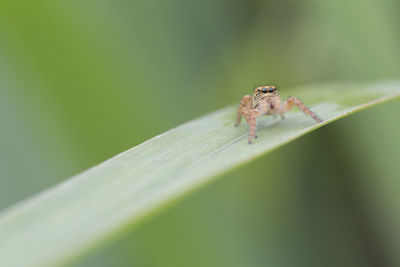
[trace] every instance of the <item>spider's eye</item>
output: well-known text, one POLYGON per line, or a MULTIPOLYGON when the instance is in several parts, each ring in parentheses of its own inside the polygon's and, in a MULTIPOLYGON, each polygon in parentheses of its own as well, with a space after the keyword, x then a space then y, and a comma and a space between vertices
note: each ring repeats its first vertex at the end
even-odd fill
POLYGON ((263 88, 262 91, 263 93, 267 93, 268 91, 268 89, 267 88, 263 88))
POLYGON ((274 88, 269 88, 269 92, 272 93, 274 90, 274 88))

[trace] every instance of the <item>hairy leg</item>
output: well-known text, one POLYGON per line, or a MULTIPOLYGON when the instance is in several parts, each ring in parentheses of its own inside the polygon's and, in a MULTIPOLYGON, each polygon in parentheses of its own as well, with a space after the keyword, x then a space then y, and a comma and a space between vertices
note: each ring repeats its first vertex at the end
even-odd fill
POLYGON ((237 126, 240 124, 242 115, 244 115, 244 113, 246 113, 251 109, 253 108, 253 97, 249 95, 245 95, 242 99, 237 112, 237 116, 235 126, 237 126))
POLYGON ((319 123, 323 121, 321 118, 320 118, 307 107, 302 101, 297 98, 293 97, 289 97, 285 102, 283 102, 280 112, 280 113, 283 119, 283 114, 290 110, 293 106, 296 106, 307 115, 309 116, 319 123))
POLYGON ((252 141, 253 137, 257 138, 256 129, 256 118, 262 113, 257 109, 250 109, 243 114, 250 128, 250 131, 248 141, 249 145, 252 141))

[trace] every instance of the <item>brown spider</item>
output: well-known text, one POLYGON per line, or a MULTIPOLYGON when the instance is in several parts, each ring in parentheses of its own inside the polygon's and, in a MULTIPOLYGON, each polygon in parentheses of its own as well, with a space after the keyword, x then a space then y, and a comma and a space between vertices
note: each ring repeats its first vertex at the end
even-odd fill
POLYGON ((302 101, 295 97, 290 97, 282 103, 278 92, 276 86, 262 86, 255 88, 253 96, 247 95, 242 98, 240 105, 237 112, 237 117, 235 126, 238 126, 240 123, 242 115, 244 116, 250 128, 250 132, 248 140, 249 144, 252 142, 253 137, 257 138, 256 129, 256 117, 263 115, 274 115, 279 114, 283 120, 284 118, 283 114, 290 110, 295 104, 299 109, 319 123, 323 121, 305 105, 304 105, 302 101))

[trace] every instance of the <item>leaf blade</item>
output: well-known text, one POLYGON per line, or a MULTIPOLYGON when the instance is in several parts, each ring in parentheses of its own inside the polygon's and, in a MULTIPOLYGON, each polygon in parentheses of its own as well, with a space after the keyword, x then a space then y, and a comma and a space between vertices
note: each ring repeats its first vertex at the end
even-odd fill
POLYGON ((5 211, 0 214, 0 266, 52 266, 65 263, 110 238, 117 232, 143 219, 144 217, 210 181, 218 174, 258 157, 326 124, 362 109, 400 96, 400 83, 391 83, 367 85, 346 83, 301 88, 296 92, 312 110, 326 121, 322 124, 316 125, 314 121, 298 111, 289 113, 284 121, 270 117, 260 118, 258 126, 258 137, 251 146, 247 144, 248 127, 243 123, 237 128, 233 127, 235 116, 235 106, 227 107, 179 126, 94 167, 5 211), (27 252, 20 258, 19 251, 27 252))

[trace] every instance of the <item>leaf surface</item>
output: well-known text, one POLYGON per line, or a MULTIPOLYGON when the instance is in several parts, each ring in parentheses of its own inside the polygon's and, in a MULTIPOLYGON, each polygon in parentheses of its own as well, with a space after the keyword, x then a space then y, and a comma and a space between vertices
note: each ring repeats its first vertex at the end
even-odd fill
MULTIPOLYGON (((328 123, 360 110, 400 96, 400 83, 387 82, 373 84, 339 83, 326 84, 297 88, 292 91, 325 121, 319 125, 296 109, 288 113, 285 120, 268 116, 264 116, 258 119, 258 137, 250 146, 247 142, 248 126, 244 122, 238 128, 233 127, 237 106, 230 106, 186 123, 151 139, 96 166, 3 211, 0 215, 0 266, 47 266, 64 265, 113 238, 123 231, 130 229, 144 218, 179 199, 185 195, 214 179, 220 174, 260 156, 328 123)), ((281 95, 287 97, 290 91, 282 91, 281 95)))

